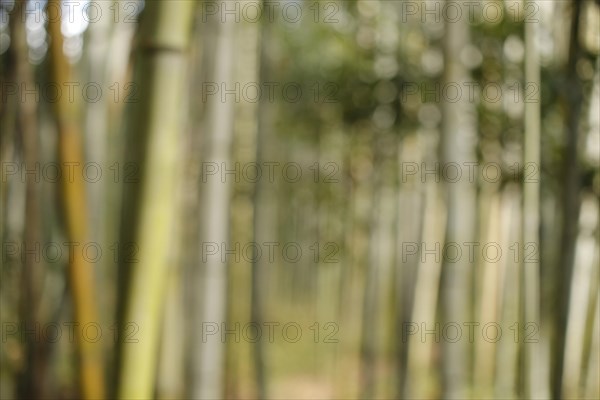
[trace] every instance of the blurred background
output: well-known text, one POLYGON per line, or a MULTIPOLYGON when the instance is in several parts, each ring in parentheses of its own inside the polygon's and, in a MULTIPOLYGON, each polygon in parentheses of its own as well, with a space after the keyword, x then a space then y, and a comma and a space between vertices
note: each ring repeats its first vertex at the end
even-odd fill
POLYGON ((600 398, 599 202, 600 190, 600 1, 508 0, 456 1, 303 0, 193 1, 115 0, 0 0, 1 107, 1 310, 0 398, 393 399, 600 398))

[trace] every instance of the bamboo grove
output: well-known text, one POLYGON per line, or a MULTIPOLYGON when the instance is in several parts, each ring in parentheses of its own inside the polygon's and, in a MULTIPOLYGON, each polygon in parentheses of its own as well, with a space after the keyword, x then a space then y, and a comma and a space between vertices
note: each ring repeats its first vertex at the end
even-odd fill
POLYGON ((1 0, 0 5, 1 104, 0 109, 1 218, 0 313, 1 323, 0 398, 170 399, 598 399, 600 389, 600 0, 573 0, 330 0, 1 0))

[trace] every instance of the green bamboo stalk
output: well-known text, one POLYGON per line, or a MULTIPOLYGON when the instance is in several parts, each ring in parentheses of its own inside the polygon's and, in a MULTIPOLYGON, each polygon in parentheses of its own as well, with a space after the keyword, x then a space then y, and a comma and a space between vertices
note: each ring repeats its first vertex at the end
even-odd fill
POLYGON ((185 75, 187 68, 187 49, 190 38, 195 1, 148 1, 141 16, 137 42, 137 56, 133 80, 139 92, 139 102, 133 105, 127 152, 129 159, 139 167, 139 183, 125 186, 125 227, 123 235, 125 242, 133 242, 138 251, 130 264, 123 264, 121 268, 130 268, 123 301, 124 311, 121 328, 126 329, 134 323, 138 330, 137 343, 123 343, 121 347, 118 398, 127 399, 146 399, 153 398, 158 355, 159 336, 165 291, 165 284, 169 266, 168 255, 170 251, 173 223, 176 217, 175 195, 179 170, 181 135, 183 127, 183 102, 185 75))
MULTIPOLYGON (((522 228, 523 246, 533 242, 539 249, 540 203, 540 185, 539 178, 529 182, 524 178, 523 187, 523 213, 522 228)), ((540 166, 541 159, 540 146, 541 142, 540 113, 541 102, 540 90, 537 89, 535 101, 525 103, 524 161, 524 169, 529 165, 540 166)), ((525 324, 533 323, 538 327, 540 323, 540 289, 539 260, 533 263, 523 264, 524 314, 525 324)), ((540 366, 538 343, 528 343, 523 347, 524 357, 523 377, 525 398, 533 399, 542 397, 542 383, 539 376, 540 366)), ((525 67, 525 79, 528 85, 533 84, 540 88, 540 72, 539 55, 537 46, 538 24, 525 22, 525 44, 526 48, 525 67)), ((535 0, 528 0, 531 4, 535 5, 535 0)))
MULTIPOLYGON (((443 119, 441 152, 443 163, 457 162, 462 165, 477 161, 476 154, 477 133, 476 124, 476 111, 473 104, 464 96, 454 103, 445 98, 442 102, 443 119)), ((463 260, 459 263, 454 263, 444 260, 440 285, 441 317, 443 323, 456 322, 461 323, 472 320, 472 278, 476 263, 463 260)), ((461 178, 458 182, 447 182, 446 188, 448 209, 448 219, 446 229, 446 243, 467 243, 475 240, 477 219, 477 198, 476 183, 461 178)), ((473 348, 467 341, 459 341, 455 343, 442 342, 442 367, 443 397, 461 399, 469 396, 472 366, 471 357, 473 348)), ((461 61, 458 55, 470 42, 469 24, 466 18, 461 18, 457 22, 446 21, 446 34, 444 43, 445 57, 444 82, 462 85, 471 79, 468 69, 461 61)), ((468 12, 463 4, 463 16, 468 12)))
POLYGON ((562 230, 560 240, 561 250, 556 271, 556 302, 553 308, 554 322, 553 332, 551 384, 552 397, 557 398, 564 397, 563 386, 566 337, 571 293, 571 283, 573 274, 581 201, 580 168, 578 154, 578 150, 580 134, 579 120, 581 113, 584 94, 577 72, 577 64, 582 54, 582 49, 580 43, 580 30, 583 11, 583 2, 573 1, 571 7, 571 19, 569 41, 569 53, 565 72, 567 77, 565 89, 562 93, 562 101, 565 111, 565 146, 563 151, 562 202, 562 230))
MULTIPOLYGON (((250 307, 252 272, 252 263, 248 261, 229 266, 227 279, 227 323, 229 327, 238 322, 242 324, 250 322, 250 307)), ((256 161, 256 152, 258 129, 258 107, 264 107, 258 103, 240 102, 235 109, 236 120, 233 139, 232 158, 242 166, 256 161)), ((236 40, 238 50, 235 72, 236 80, 243 82, 259 82, 259 71, 262 25, 254 23, 241 23, 237 29, 236 40)), ((230 340, 226 343, 225 356, 225 387, 224 398, 239 398, 242 392, 252 393, 252 375, 241 373, 242 366, 251 364, 253 343, 245 341, 237 342, 230 340)), ((231 243, 249 243, 253 241, 253 217, 251 197, 256 185, 246 180, 234 185, 231 203, 231 243)))

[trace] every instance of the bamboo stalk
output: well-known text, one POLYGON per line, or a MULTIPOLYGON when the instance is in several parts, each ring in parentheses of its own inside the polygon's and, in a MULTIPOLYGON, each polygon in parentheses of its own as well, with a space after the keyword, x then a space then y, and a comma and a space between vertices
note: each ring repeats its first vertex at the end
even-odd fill
MULTIPOLYGON (((447 98, 442 100, 442 111, 443 119, 441 152, 443 164, 455 162, 464 165, 470 162, 476 162, 477 126, 475 106, 464 96, 454 103, 447 98)), ((442 273, 440 284, 441 315, 442 323, 456 322, 461 324, 472 319, 472 306, 471 302, 473 290, 472 279, 477 261, 463 260, 459 263, 453 263, 443 259, 442 273)), ((477 197, 476 184, 463 178, 456 182, 447 181, 445 186, 448 206, 446 233, 446 242, 466 243, 474 241, 476 234, 477 215, 474 211, 477 207, 477 197)), ((444 397, 461 399, 469 396, 470 384, 472 376, 472 356, 473 346, 465 341, 452 342, 442 342, 442 377, 444 397)), ((444 42, 445 64, 444 83, 458 83, 462 85, 471 79, 469 71, 457 55, 470 43, 470 34, 467 20, 462 18, 455 22, 446 21, 446 34, 444 42)), ((462 4, 464 16, 466 7, 462 4)))
MULTIPOLYGON (((237 263, 228 270, 227 324, 246 323, 250 321, 252 273, 252 264, 250 260, 244 260, 247 262, 237 263)), ((234 143, 232 151, 233 159, 243 165, 256 162, 258 127, 258 111, 261 106, 257 103, 241 102, 236 106, 236 122, 234 126, 234 143)), ((239 398, 242 393, 253 393, 253 376, 241 373, 243 367, 251 364, 254 344, 243 341, 238 343, 230 340, 226 344, 225 376, 226 380, 224 398, 239 398)), ((240 51, 235 72, 236 79, 242 82, 258 82, 261 57, 261 25, 253 23, 242 23, 236 33, 236 42, 240 51)), ((253 205, 251 201, 256 184, 243 180, 234 186, 234 193, 231 206, 231 238, 233 243, 249 243, 253 241, 253 205)))
POLYGON ((134 323, 138 330, 138 341, 134 343, 122 343, 117 397, 125 399, 147 399, 153 397, 158 355, 159 336, 165 291, 166 276, 170 267, 168 258, 176 212, 175 195, 179 173, 180 146, 182 134, 184 81, 187 64, 187 49, 190 37, 195 1, 151 1, 146 3, 139 25, 134 82, 139 90, 139 102, 132 105, 132 118, 129 132, 127 154, 130 160, 139 167, 139 183, 126 186, 124 233, 125 242, 132 242, 138 250, 134 260, 126 260, 131 264, 122 264, 120 268, 129 268, 123 302, 124 306, 122 330, 134 323))
MULTIPOLYGON (((72 167, 72 173, 62 179, 62 185, 68 237, 74 243, 86 243, 88 236, 86 190, 82 172, 83 167, 82 138, 78 124, 76 103, 69 101, 68 96, 62 96, 55 104, 55 110, 59 135, 59 157, 63 165, 72 167)), ((92 343, 91 341, 83 339, 81 329, 89 323, 98 323, 98 314, 94 290, 94 272, 90 263, 84 259, 82 251, 74 251, 70 260, 69 273, 75 318, 79 350, 80 366, 81 394, 83 398, 96 399, 104 397, 104 380, 101 342, 92 343)), ((47 8, 51 40, 50 55, 52 62, 52 74, 54 82, 61 88, 72 79, 71 67, 63 52, 63 37, 61 31, 60 0, 50 0, 47 8)))
MULTIPOLYGON (((540 207, 540 185, 539 178, 529 182, 524 178, 523 187, 523 224, 522 228, 523 248, 531 242, 539 249, 540 207)), ((525 103, 524 168, 529 165, 540 166, 541 158, 540 145, 541 141, 540 124, 540 91, 538 89, 535 101, 525 103)), ((523 265, 524 305, 524 314, 525 324, 533 323, 539 327, 540 321, 540 290, 539 259, 534 262, 523 265)), ((539 351, 537 343, 526 343, 524 347, 524 391, 525 397, 533 399, 542 396, 542 383, 539 375, 540 369, 539 351)), ((525 68, 525 79, 528 84, 540 85, 540 72, 539 57, 537 45, 538 28, 537 24, 525 22, 525 43, 526 47, 525 68)), ((528 0, 531 4, 535 5, 535 0, 528 0)))
MULTIPOLYGON (((196 282, 201 292, 196 299, 196 331, 202 331, 204 323, 220 324, 226 321, 227 261, 211 257, 203 262, 200 252, 198 258, 199 267, 196 271, 196 282)), ((200 197, 200 242, 197 247, 203 251, 203 242, 225 243, 230 240, 229 218, 231 191, 231 182, 222 181, 213 177, 202 186, 200 197)), ((194 381, 191 389, 192 397, 205 399, 222 398, 224 393, 224 376, 225 346, 220 335, 212 335, 204 341, 195 340, 194 369, 194 381)), ((208 115, 203 139, 204 161, 215 162, 230 167, 231 155, 235 103, 231 100, 222 102, 220 98, 214 98, 207 105, 208 115)), ((216 30, 214 61, 214 70, 210 80, 231 87, 234 83, 234 67, 235 59, 234 46, 235 24, 230 21, 220 21, 215 18, 216 30)))
POLYGON ((556 268, 556 298, 554 308, 553 351, 551 384, 552 396, 556 398, 564 396, 563 388, 564 367, 569 305, 571 294, 571 282, 573 274, 580 208, 580 168, 578 156, 579 136, 579 120, 582 108, 583 89, 577 75, 577 64, 582 54, 580 42, 580 24, 583 11, 582 2, 578 1, 572 1, 569 41, 569 50, 566 68, 567 81, 561 98, 565 108, 565 118, 566 128, 564 133, 565 139, 564 149, 562 185, 562 230, 560 239, 561 251, 556 268))
MULTIPOLYGON (((35 262, 35 258, 32 254, 28 254, 23 261, 23 269, 21 274, 20 299, 20 318, 25 327, 33 327, 35 323, 39 321, 40 284, 44 268, 39 262, 35 262)), ((13 43, 14 66, 13 79, 29 88, 34 87, 34 71, 28 60, 28 47, 26 39, 25 17, 26 19, 25 0, 16 2, 11 21, 11 31, 13 43)), ((16 125, 23 143, 23 157, 27 170, 34 170, 36 164, 39 160, 39 146, 37 112, 37 102, 18 99, 16 125)), ((43 344, 29 336, 26 343, 26 368, 19 374, 18 393, 20 397, 39 397, 43 392, 42 385, 44 368, 43 351, 43 344)), ((24 241, 26 247, 32 249, 39 245, 41 229, 41 212, 39 186, 34 177, 28 174, 26 178, 24 241)))

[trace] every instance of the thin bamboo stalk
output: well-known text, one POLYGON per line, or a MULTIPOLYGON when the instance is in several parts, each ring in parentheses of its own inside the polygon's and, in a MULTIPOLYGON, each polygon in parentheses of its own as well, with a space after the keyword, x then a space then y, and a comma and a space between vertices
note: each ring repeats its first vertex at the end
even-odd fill
MULTIPOLYGON (((196 280, 201 292, 196 299, 196 331, 202 331, 204 323, 221 325, 226 319, 227 268, 229 260, 215 257, 211 257, 202 261, 203 243, 227 243, 230 237, 229 220, 231 190, 232 182, 211 177, 201 188, 200 199, 200 218, 201 224, 198 260, 201 267, 196 270, 196 280)), ((195 379, 191 389, 192 397, 204 399, 222 398, 224 393, 224 382, 225 346, 220 335, 212 335, 201 341, 196 340, 194 358, 193 362, 195 379)), ((213 96, 207 105, 208 114, 203 139, 203 161, 215 162, 230 169, 233 134, 234 111, 235 104, 231 98, 227 102, 213 96)), ((214 71, 209 80, 231 87, 234 85, 234 65, 236 57, 234 50, 235 24, 230 21, 220 21, 215 19, 216 28, 215 51, 213 62, 214 71)))
MULTIPOLYGON (((39 311, 40 287, 43 271, 43 264, 36 262, 33 254, 28 254, 23 261, 23 267, 21 278, 20 318, 24 326, 31 327, 39 321, 40 315, 39 311)), ((28 46, 26 40, 26 6, 25 1, 21 0, 16 3, 11 20, 11 32, 13 44, 14 64, 14 73, 13 80, 30 88, 34 87, 34 71, 28 60, 28 46)), ((23 157, 27 170, 34 170, 36 165, 39 161, 39 146, 37 112, 37 102, 20 99, 17 102, 17 114, 16 125, 23 143, 23 157)), ((26 344, 26 368, 19 374, 18 395, 23 398, 32 397, 39 397, 44 392, 42 387, 44 365, 41 348, 44 344, 28 336, 26 344)), ((27 248, 32 249, 39 244, 41 234, 41 225, 40 186, 34 177, 28 174, 26 178, 24 241, 27 248)))
MULTIPOLYGON (((76 102, 71 102, 67 96, 63 96, 54 104, 59 136, 59 155, 62 165, 72 167, 72 173, 62 179, 62 183, 67 233, 73 243, 85 243, 88 239, 88 218, 85 183, 83 179, 83 141, 78 122, 76 102)), ((82 252, 74 251, 70 260, 69 270, 70 286, 72 295, 78 342, 80 363, 81 394, 83 398, 96 399, 104 397, 103 352, 101 342, 93 343, 83 338, 81 329, 89 323, 98 323, 98 313, 95 294, 94 273, 92 266, 83 256, 82 252)), ((63 37, 61 31, 60 0, 50 0, 48 4, 48 23, 51 40, 50 54, 53 80, 59 87, 63 87, 72 80, 73 75, 71 67, 63 52, 63 37)))
MULTIPOLYGON (((476 162, 477 126, 475 106, 463 95, 456 103, 447 98, 442 100, 443 125, 442 130, 441 157, 444 164, 455 162, 461 165, 476 162)), ((440 280, 441 318, 443 324, 454 322, 461 324, 471 320, 473 314, 471 301, 473 292, 472 279, 477 264, 477 260, 462 259, 460 263, 453 263, 448 260, 443 260, 442 273, 440 280)), ((445 186, 448 206, 446 233, 446 243, 464 243, 473 242, 476 237, 477 216, 475 211, 477 207, 476 183, 463 178, 455 182, 447 181, 445 186)), ((444 397, 461 399, 469 396, 471 378, 473 346, 465 340, 452 343, 445 340, 442 344, 442 377, 444 397)), ((446 35, 444 43, 445 63, 444 82, 462 85, 471 79, 469 71, 457 55, 470 43, 470 33, 467 19, 461 18, 455 22, 445 21, 446 35)), ((463 3, 463 15, 466 15, 466 8, 463 3)))
MULTIPOLYGON (((529 181, 524 178, 523 187, 523 248, 532 242, 539 249, 540 204, 540 180, 536 179, 529 181)), ((525 120, 524 169, 529 165, 539 166, 541 161, 540 144, 541 137, 540 130, 540 93, 538 89, 536 100, 525 104, 525 120)), ((532 323, 539 327, 540 319, 540 290, 539 259, 534 262, 523 264, 524 306, 524 323, 532 323)), ((539 398, 542 394, 542 384, 540 375, 538 343, 527 343, 524 347, 524 380, 525 384, 524 393, 527 398, 539 398)), ((540 81, 540 70, 538 48, 537 49, 538 24, 526 22, 525 27, 526 56, 525 61, 525 77, 527 84, 533 84, 539 87, 540 81)), ((531 4, 535 5, 535 0, 529 0, 531 4)))
POLYGON ((571 11, 571 22, 569 38, 569 52, 565 71, 567 78, 562 100, 565 107, 565 118, 566 128, 564 134, 565 139, 563 164, 562 191, 562 230, 560 240, 561 250, 556 271, 556 296, 554 325, 553 349, 551 388, 553 397, 564 397, 563 388, 564 367, 569 305, 571 296, 571 285, 576 249, 576 244, 578 233, 578 224, 581 202, 580 194, 581 188, 579 175, 580 171, 578 152, 580 133, 579 121, 582 109, 583 89, 577 75, 577 64, 582 54, 580 42, 580 31, 583 2, 573 1, 571 11))

